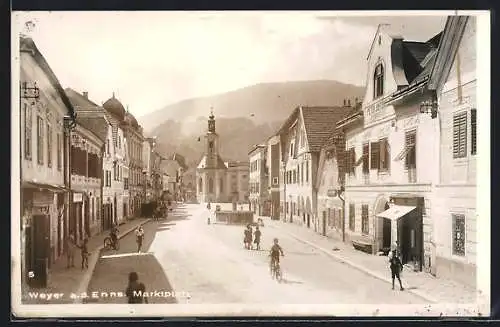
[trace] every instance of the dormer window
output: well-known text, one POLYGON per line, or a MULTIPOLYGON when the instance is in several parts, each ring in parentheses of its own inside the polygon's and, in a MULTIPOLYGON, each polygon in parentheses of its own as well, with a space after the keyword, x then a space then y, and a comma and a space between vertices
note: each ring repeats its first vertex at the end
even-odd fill
POLYGON ((373 84, 374 90, 374 99, 378 98, 382 96, 384 92, 384 69, 382 64, 381 63, 376 66, 374 74, 374 86, 373 84))

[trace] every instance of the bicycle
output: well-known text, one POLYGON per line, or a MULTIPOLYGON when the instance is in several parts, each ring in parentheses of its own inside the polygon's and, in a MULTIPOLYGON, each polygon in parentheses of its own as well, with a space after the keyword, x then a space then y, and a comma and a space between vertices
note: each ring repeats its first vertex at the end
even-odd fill
POLYGON ((113 249, 115 250, 119 250, 119 242, 117 238, 116 242, 113 242, 113 239, 109 236, 107 236, 104 240, 104 248, 105 250, 109 250, 113 249))
POLYGON ((280 284, 282 280, 282 273, 280 265, 278 261, 277 260, 273 260, 271 264, 271 275, 272 279, 276 279, 280 284))

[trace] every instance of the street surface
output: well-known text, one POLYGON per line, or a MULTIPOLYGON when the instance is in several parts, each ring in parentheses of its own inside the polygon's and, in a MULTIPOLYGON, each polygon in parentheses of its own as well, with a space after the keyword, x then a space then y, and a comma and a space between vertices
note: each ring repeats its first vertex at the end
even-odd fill
MULTIPOLYGON (((243 226, 219 224, 207 224, 207 211, 204 205, 189 204, 180 206, 165 220, 144 225, 145 235, 144 254, 136 254, 135 234, 131 234, 120 240, 120 250, 103 252, 101 256, 118 254, 122 256, 100 258, 89 286, 89 294, 93 291, 124 291, 127 285, 128 272, 137 271, 139 278, 146 286, 147 291, 165 291, 149 298, 149 303, 182 303, 205 304, 240 303, 317 304, 423 304, 424 300, 407 291, 392 290, 389 284, 340 262, 311 246, 303 243, 275 228, 266 230, 266 226, 262 227, 262 251, 246 250, 243 245, 243 226), (286 255, 280 259, 283 272, 282 284, 270 279, 268 251, 276 236, 286 255), (175 289, 176 295, 165 297, 167 290, 170 295, 175 289)), ((97 303, 126 303, 126 297, 104 298, 100 297, 97 303)))

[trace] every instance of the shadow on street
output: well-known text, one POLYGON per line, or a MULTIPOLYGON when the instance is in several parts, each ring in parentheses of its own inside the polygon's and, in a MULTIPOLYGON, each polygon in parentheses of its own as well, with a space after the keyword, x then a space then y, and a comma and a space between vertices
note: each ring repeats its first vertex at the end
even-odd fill
POLYGON ((181 208, 169 213, 168 217, 143 225, 145 235, 142 246, 141 253, 138 253, 135 232, 129 234, 120 240, 120 246, 119 250, 115 250, 101 251, 100 257, 89 285, 87 293, 89 297, 83 302, 90 303, 126 303, 128 299, 124 296, 119 296, 119 292, 125 293, 128 282, 128 276, 130 272, 134 271, 138 273, 140 281, 144 283, 147 292, 154 292, 148 299, 149 303, 177 303, 176 295, 168 278, 164 272, 162 267, 153 253, 148 252, 150 249, 155 237, 162 237, 157 233, 170 230, 176 223, 174 222, 189 219, 190 215, 181 208), (94 294, 94 298, 90 297, 94 294))

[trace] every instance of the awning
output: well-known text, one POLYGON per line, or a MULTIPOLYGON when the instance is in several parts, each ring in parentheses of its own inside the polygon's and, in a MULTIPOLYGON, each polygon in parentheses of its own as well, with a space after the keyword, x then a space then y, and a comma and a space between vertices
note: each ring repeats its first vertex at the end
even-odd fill
POLYGON ((414 206, 406 206, 394 205, 387 210, 376 215, 378 217, 387 218, 392 220, 396 220, 402 217, 417 208, 414 206))
POLYGON ((50 184, 45 184, 33 182, 23 182, 22 185, 23 188, 27 188, 38 189, 46 190, 57 193, 66 192, 70 191, 69 190, 63 186, 56 185, 50 184))

